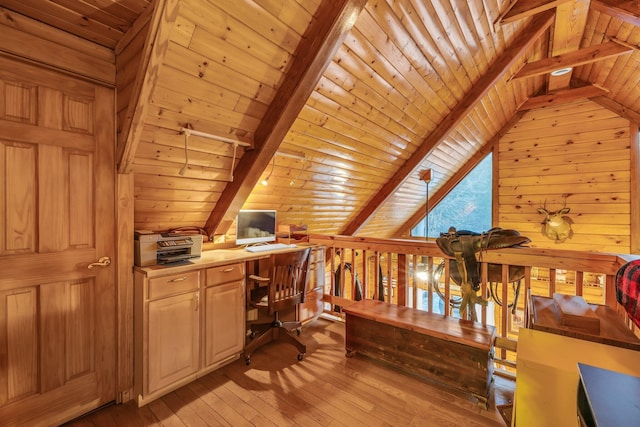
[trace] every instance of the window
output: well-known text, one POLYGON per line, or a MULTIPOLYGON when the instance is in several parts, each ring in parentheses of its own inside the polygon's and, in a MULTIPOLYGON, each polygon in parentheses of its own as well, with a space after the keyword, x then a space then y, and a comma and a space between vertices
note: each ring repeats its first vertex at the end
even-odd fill
MULTIPOLYGON (((428 227, 429 237, 439 237, 441 232, 446 232, 452 226, 459 230, 468 230, 480 232, 490 229, 492 225, 492 155, 488 154, 473 170, 469 172, 457 186, 450 191, 440 203, 432 208, 428 218, 428 227)), ((411 230, 411 236, 418 237, 424 237, 427 223, 423 220, 411 230)))

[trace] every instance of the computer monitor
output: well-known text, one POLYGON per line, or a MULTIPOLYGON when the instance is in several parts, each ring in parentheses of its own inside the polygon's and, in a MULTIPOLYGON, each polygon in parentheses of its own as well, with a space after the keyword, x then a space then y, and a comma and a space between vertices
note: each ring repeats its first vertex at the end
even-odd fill
POLYGON ((241 245, 265 242, 271 242, 276 240, 276 210, 240 210, 236 219, 236 244, 241 245))

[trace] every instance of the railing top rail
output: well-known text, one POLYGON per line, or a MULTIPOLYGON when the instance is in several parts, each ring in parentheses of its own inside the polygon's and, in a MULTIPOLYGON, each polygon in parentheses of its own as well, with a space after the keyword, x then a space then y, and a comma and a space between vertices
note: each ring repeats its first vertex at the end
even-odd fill
MULTIPOLYGON (((640 259, 640 255, 607 253, 527 247, 510 247, 512 248, 494 249, 482 251, 479 256, 482 262, 550 268, 589 272, 614 275, 623 264, 635 259, 640 259)), ((383 252, 441 257, 447 257, 441 251, 435 242, 415 239, 386 239, 366 237, 315 235, 309 235, 311 242, 322 244, 329 247, 346 248, 383 252)))
POLYGON ((308 236, 311 242, 324 245, 328 247, 350 248, 355 249, 383 252, 387 252, 433 256, 442 256, 442 252, 434 241, 429 241, 409 239, 386 239, 366 237, 358 237, 339 235, 330 236, 328 235, 314 235, 308 236))

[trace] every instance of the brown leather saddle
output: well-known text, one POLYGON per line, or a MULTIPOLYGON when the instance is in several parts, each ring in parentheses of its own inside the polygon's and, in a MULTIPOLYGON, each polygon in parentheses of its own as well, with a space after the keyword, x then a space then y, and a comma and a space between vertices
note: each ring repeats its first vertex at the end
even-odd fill
MULTIPOLYGON (((529 238, 521 235, 517 230, 496 227, 481 233, 465 230, 456 230, 455 227, 450 227, 447 233, 441 233, 436 242, 443 253, 451 257, 457 258, 461 255, 467 274, 467 280, 471 283, 474 290, 476 291, 480 289, 480 272, 479 265, 476 258, 476 253, 485 250, 505 248, 524 245, 530 242, 529 238)), ((460 266, 457 266, 456 271, 451 271, 452 278, 461 281, 459 273, 460 266)))

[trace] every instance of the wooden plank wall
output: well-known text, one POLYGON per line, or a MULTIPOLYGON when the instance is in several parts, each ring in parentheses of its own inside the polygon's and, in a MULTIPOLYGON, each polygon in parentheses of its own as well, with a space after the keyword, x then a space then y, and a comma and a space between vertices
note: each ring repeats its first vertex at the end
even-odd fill
MULTIPOLYGON (((179 14, 170 36, 164 64, 160 71, 133 165, 135 176, 135 229, 165 230, 184 225, 204 225, 231 177, 231 170, 234 163, 234 149, 231 144, 193 136, 188 139, 188 166, 181 177, 178 173, 185 164, 185 140, 178 130, 188 122, 195 130, 251 143, 254 132, 283 79, 292 55, 319 4, 316 0, 274 2, 263 9, 257 5, 251 5, 251 13, 247 13, 244 2, 184 0, 180 2, 179 14)), ((279 177, 290 170, 287 165, 296 161, 278 157, 269 189, 273 189, 279 177)), ((277 200, 271 199, 264 204, 269 208, 281 210, 277 200)), ((239 146, 235 158, 236 165, 244 153, 244 148, 239 146)), ((290 191, 289 180, 285 176, 282 180, 286 192, 290 191)), ((298 160, 295 172, 301 167, 298 160)), ((260 204, 249 207, 261 208, 260 204)))
POLYGON ((126 122, 125 115, 130 102, 136 102, 131 98, 142 58, 142 53, 148 30, 149 22, 147 21, 121 49, 116 58, 116 73, 117 103, 116 107, 118 134, 123 131, 122 126, 126 122))
POLYGON ((115 58, 112 50, 78 38, 61 31, 55 30, 44 24, 0 8, 0 51, 10 55, 46 64, 60 71, 66 72, 110 86, 115 83, 115 58))
POLYGON ((623 253, 631 253, 630 199, 632 178, 630 152, 631 126, 629 121, 595 103, 587 100, 547 109, 543 108, 528 112, 499 142, 498 156, 499 176, 498 189, 499 227, 517 229, 532 239, 531 247, 623 253), (554 211, 566 206, 571 209, 568 215, 572 221, 573 236, 562 243, 549 239, 541 233, 541 222, 545 217, 536 211, 546 203, 547 210, 554 211))

